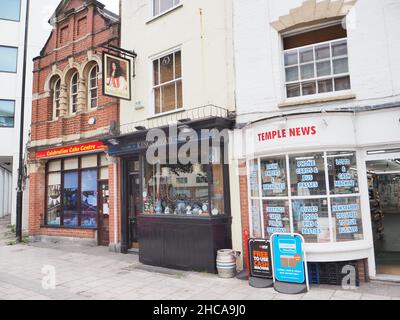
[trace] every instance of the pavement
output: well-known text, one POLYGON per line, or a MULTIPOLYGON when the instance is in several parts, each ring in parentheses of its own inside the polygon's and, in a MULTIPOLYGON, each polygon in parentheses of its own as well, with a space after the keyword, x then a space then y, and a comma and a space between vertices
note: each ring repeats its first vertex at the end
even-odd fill
POLYGON ((4 235, 7 230, 7 221, 0 219, 0 300, 394 300, 400 300, 400 285, 392 283, 374 282, 363 285, 355 290, 345 290, 340 287, 328 286, 313 286, 308 294, 294 295, 284 295, 276 292, 272 289, 256 289, 249 286, 246 281, 242 281, 235 279, 221 279, 215 275, 202 273, 186 272, 145 266, 139 263, 137 255, 131 254, 125 255, 108 252, 108 248, 98 247, 71 246, 51 243, 38 243, 26 245, 8 245, 4 235))

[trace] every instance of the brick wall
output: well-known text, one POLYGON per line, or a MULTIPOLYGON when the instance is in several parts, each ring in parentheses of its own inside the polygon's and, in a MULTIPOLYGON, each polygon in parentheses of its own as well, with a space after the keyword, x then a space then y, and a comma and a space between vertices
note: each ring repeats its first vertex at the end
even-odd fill
MULTIPOLYGON (((84 0, 70 0, 66 7, 57 12, 57 22, 53 25, 53 29, 39 57, 34 59, 33 84, 32 122, 31 131, 31 142, 46 141, 50 139, 62 138, 66 146, 77 143, 76 139, 68 142, 68 136, 106 130, 113 120, 119 122, 119 104, 118 99, 102 96, 102 80, 100 74, 98 81, 98 105, 96 109, 90 110, 87 99, 84 110, 80 111, 73 115, 62 116, 53 121, 53 104, 49 84, 49 79, 54 76, 60 77, 62 83, 68 87, 70 78, 73 70, 77 70, 86 81, 86 90, 88 85, 87 77, 91 67, 97 62, 101 70, 101 65, 103 46, 109 42, 115 45, 119 45, 119 23, 102 15, 95 7, 100 5, 96 2, 90 3, 88 7, 82 7, 84 0), (92 125, 87 124, 92 117, 96 118, 96 123, 92 125)), ((34 165, 36 148, 29 148, 30 177, 29 218, 29 236, 36 236, 44 235, 62 237, 88 238, 92 239, 96 238, 96 230, 75 228, 65 228, 43 227, 46 208, 45 190, 46 180, 44 169, 45 161, 38 165, 34 165)), ((110 210, 110 240, 113 241, 114 226, 113 181, 113 168, 110 164, 110 210)), ((55 145, 43 145, 41 149, 49 149, 55 145)), ((94 136, 89 140, 93 141, 101 138, 100 132, 98 137, 94 136)), ((118 216, 118 230, 120 225, 118 216)), ((69 97, 67 105, 69 110, 69 97)))
MULTIPOLYGON (((247 228, 250 234, 249 218, 248 194, 248 183, 247 179, 248 179, 246 172, 247 172, 246 161, 239 161, 239 169, 240 175, 239 179, 240 193, 240 205, 241 213, 242 231, 242 235, 247 228)), ((245 249, 247 245, 245 242, 245 239, 243 239, 243 255, 244 263, 246 263, 246 251, 245 249)))

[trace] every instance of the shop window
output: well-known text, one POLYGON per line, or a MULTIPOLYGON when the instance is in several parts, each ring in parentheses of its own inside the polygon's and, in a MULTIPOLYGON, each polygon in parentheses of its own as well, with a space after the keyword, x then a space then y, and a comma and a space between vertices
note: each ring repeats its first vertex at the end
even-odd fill
POLYGON ((334 237, 337 242, 342 242, 358 240, 363 240, 363 233, 361 212, 360 197, 350 197, 346 198, 332 198, 332 217, 335 222, 333 231, 334 233, 334 237))
POLYGON ((316 154, 303 154, 290 157, 291 179, 292 196, 320 196, 326 194, 326 187, 324 157, 323 153, 318 153, 316 154))
POLYGON ((261 171, 262 191, 263 197, 278 196, 288 196, 287 180, 286 161, 286 157, 274 157, 267 160, 261 160, 261 171))
POLYGON ((53 118, 54 120, 59 118, 60 114, 60 102, 61 84, 61 80, 58 78, 56 78, 52 85, 51 93, 52 95, 53 116, 53 118))
POLYGON ((323 243, 362 240, 363 235, 358 184, 356 152, 323 152, 278 156, 248 161, 249 173, 250 220, 252 225, 252 236, 258 237, 261 229, 262 237, 269 239, 273 233, 286 233, 293 232, 302 234, 307 243, 323 243), (286 178, 286 172, 290 173, 289 179, 286 178), (261 184, 262 192, 258 191, 261 184), (289 169, 285 164, 289 162, 289 169), (261 215, 262 221, 258 220, 261 215))
POLYGON ((81 227, 97 227, 97 214, 98 210, 97 203, 97 170, 86 170, 82 171, 81 202, 81 227))
POLYGON ((225 201, 224 172, 224 166, 219 164, 210 164, 204 165, 199 163, 179 164, 161 164, 151 165, 145 162, 144 169, 143 189, 144 193, 143 204, 143 212, 146 214, 169 215, 174 215, 200 217, 204 217, 225 215, 227 210, 225 201))
POLYGON ((19 21, 20 19, 21 1, 19 0, 1 0, 0 3, 0 19, 4 20, 19 21))
POLYGON ((157 16, 162 14, 172 9, 180 4, 180 0, 151 0, 153 5, 153 16, 157 16))
POLYGON ((154 80, 153 87, 155 112, 157 114, 176 110, 183 107, 182 90, 181 54, 181 50, 162 57, 153 61, 153 76, 154 80))
POLYGON ((96 65, 92 67, 89 73, 89 77, 88 96, 88 100, 90 108, 91 109, 97 108, 98 104, 98 74, 99 72, 97 64, 96 65))
POLYGON ((285 86, 287 98, 314 95, 342 91, 350 89, 350 80, 346 31, 340 24, 334 26, 292 36, 288 36, 283 38, 284 46, 285 86))
POLYGON ((290 233, 290 221, 289 200, 263 200, 263 211, 264 213, 263 217, 264 221, 264 233, 269 238, 276 233, 290 233))
POLYGON ((15 109, 15 101, 11 100, 0 100, 0 128, 12 128, 14 127, 15 109))
POLYGON ((326 198, 321 199, 308 199, 302 200, 298 199, 292 201, 293 212, 294 232, 302 234, 306 241, 312 243, 327 243, 331 241, 330 235, 328 206, 328 202, 326 198))
POLYGON ((47 166, 47 186, 46 190, 47 194, 47 211, 45 224, 49 226, 79 227, 86 228, 97 228, 97 223, 98 209, 97 205, 98 197, 98 180, 108 180, 108 167, 100 160, 104 158, 97 155, 90 155, 76 158, 50 161, 47 166))

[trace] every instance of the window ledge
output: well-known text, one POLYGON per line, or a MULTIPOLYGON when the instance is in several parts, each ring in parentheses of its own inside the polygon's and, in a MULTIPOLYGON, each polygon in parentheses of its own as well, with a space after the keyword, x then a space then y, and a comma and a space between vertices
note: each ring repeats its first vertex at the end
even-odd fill
POLYGON ((180 3, 180 4, 160 14, 156 16, 153 16, 146 21, 146 24, 148 24, 156 20, 157 20, 162 17, 182 7, 183 7, 183 3, 180 3))
POLYGON ((95 231, 99 229, 96 227, 80 227, 76 226, 72 227, 65 226, 47 225, 41 225, 40 229, 55 229, 72 230, 90 230, 95 231))
POLYGON ((288 99, 278 105, 279 108, 284 108, 288 107, 301 106, 311 104, 339 101, 347 100, 351 100, 356 98, 355 94, 350 92, 350 93, 339 95, 320 97, 299 100, 297 99, 288 99))

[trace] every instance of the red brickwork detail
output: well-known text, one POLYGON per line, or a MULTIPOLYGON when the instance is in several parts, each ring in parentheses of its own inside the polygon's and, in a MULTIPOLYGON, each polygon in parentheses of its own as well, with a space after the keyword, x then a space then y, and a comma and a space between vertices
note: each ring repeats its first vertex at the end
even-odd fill
MULTIPOLYGON (((49 139, 61 138, 70 135, 91 132, 108 127, 111 121, 119 121, 119 104, 118 99, 102 96, 102 82, 100 76, 98 83, 98 109, 89 110, 87 98, 85 111, 53 120, 53 104, 51 93, 46 91, 45 85, 47 80, 53 73, 54 68, 63 74, 69 67, 69 59, 73 58, 74 63, 78 64, 82 69, 85 64, 83 77, 87 80, 89 70, 88 55, 88 50, 101 61, 103 49, 101 47, 109 42, 115 45, 119 45, 119 23, 105 18, 95 7, 99 4, 94 2, 86 8, 69 15, 60 22, 55 24, 48 40, 39 57, 34 59, 33 86, 33 97, 40 97, 32 102, 31 142, 49 139), (60 30, 68 25, 68 30, 61 38, 60 30), (89 125, 89 118, 96 118, 96 124, 89 125)), ((42 235, 84 238, 96 238, 96 230, 86 229, 51 228, 43 227, 46 209, 45 189, 46 179, 45 174, 42 169, 40 172, 30 172, 29 236, 38 236, 42 235)), ((73 9, 81 8, 84 0, 70 0, 63 12, 73 9)), ((113 195, 112 166, 110 167, 111 200, 113 195)), ((30 161, 35 160, 35 149, 30 149, 30 161)), ((101 139, 101 135, 90 139, 92 141, 101 139)), ((68 88, 69 82, 68 75, 64 81, 68 88)), ((42 147, 45 149, 55 147, 52 145, 42 147)), ((114 226, 111 218, 110 227, 114 226)), ((110 228, 110 235, 115 231, 110 228)), ((74 141, 65 145, 77 143, 74 141)), ((115 216, 112 211, 110 216, 115 216)), ((111 211, 114 207, 112 202, 111 211)), ((113 236, 109 239, 113 241, 113 236)))
MULTIPOLYGON (((250 232, 249 219, 249 214, 248 191, 248 178, 246 173, 247 171, 246 161, 240 161, 239 164, 239 169, 240 175, 239 177, 240 195, 241 221, 242 223, 242 235, 246 229, 250 232)), ((246 257, 245 255, 246 251, 245 249, 247 245, 244 241, 245 241, 244 236, 243 238, 243 250, 244 254, 243 255, 244 261, 246 261, 246 257)))

